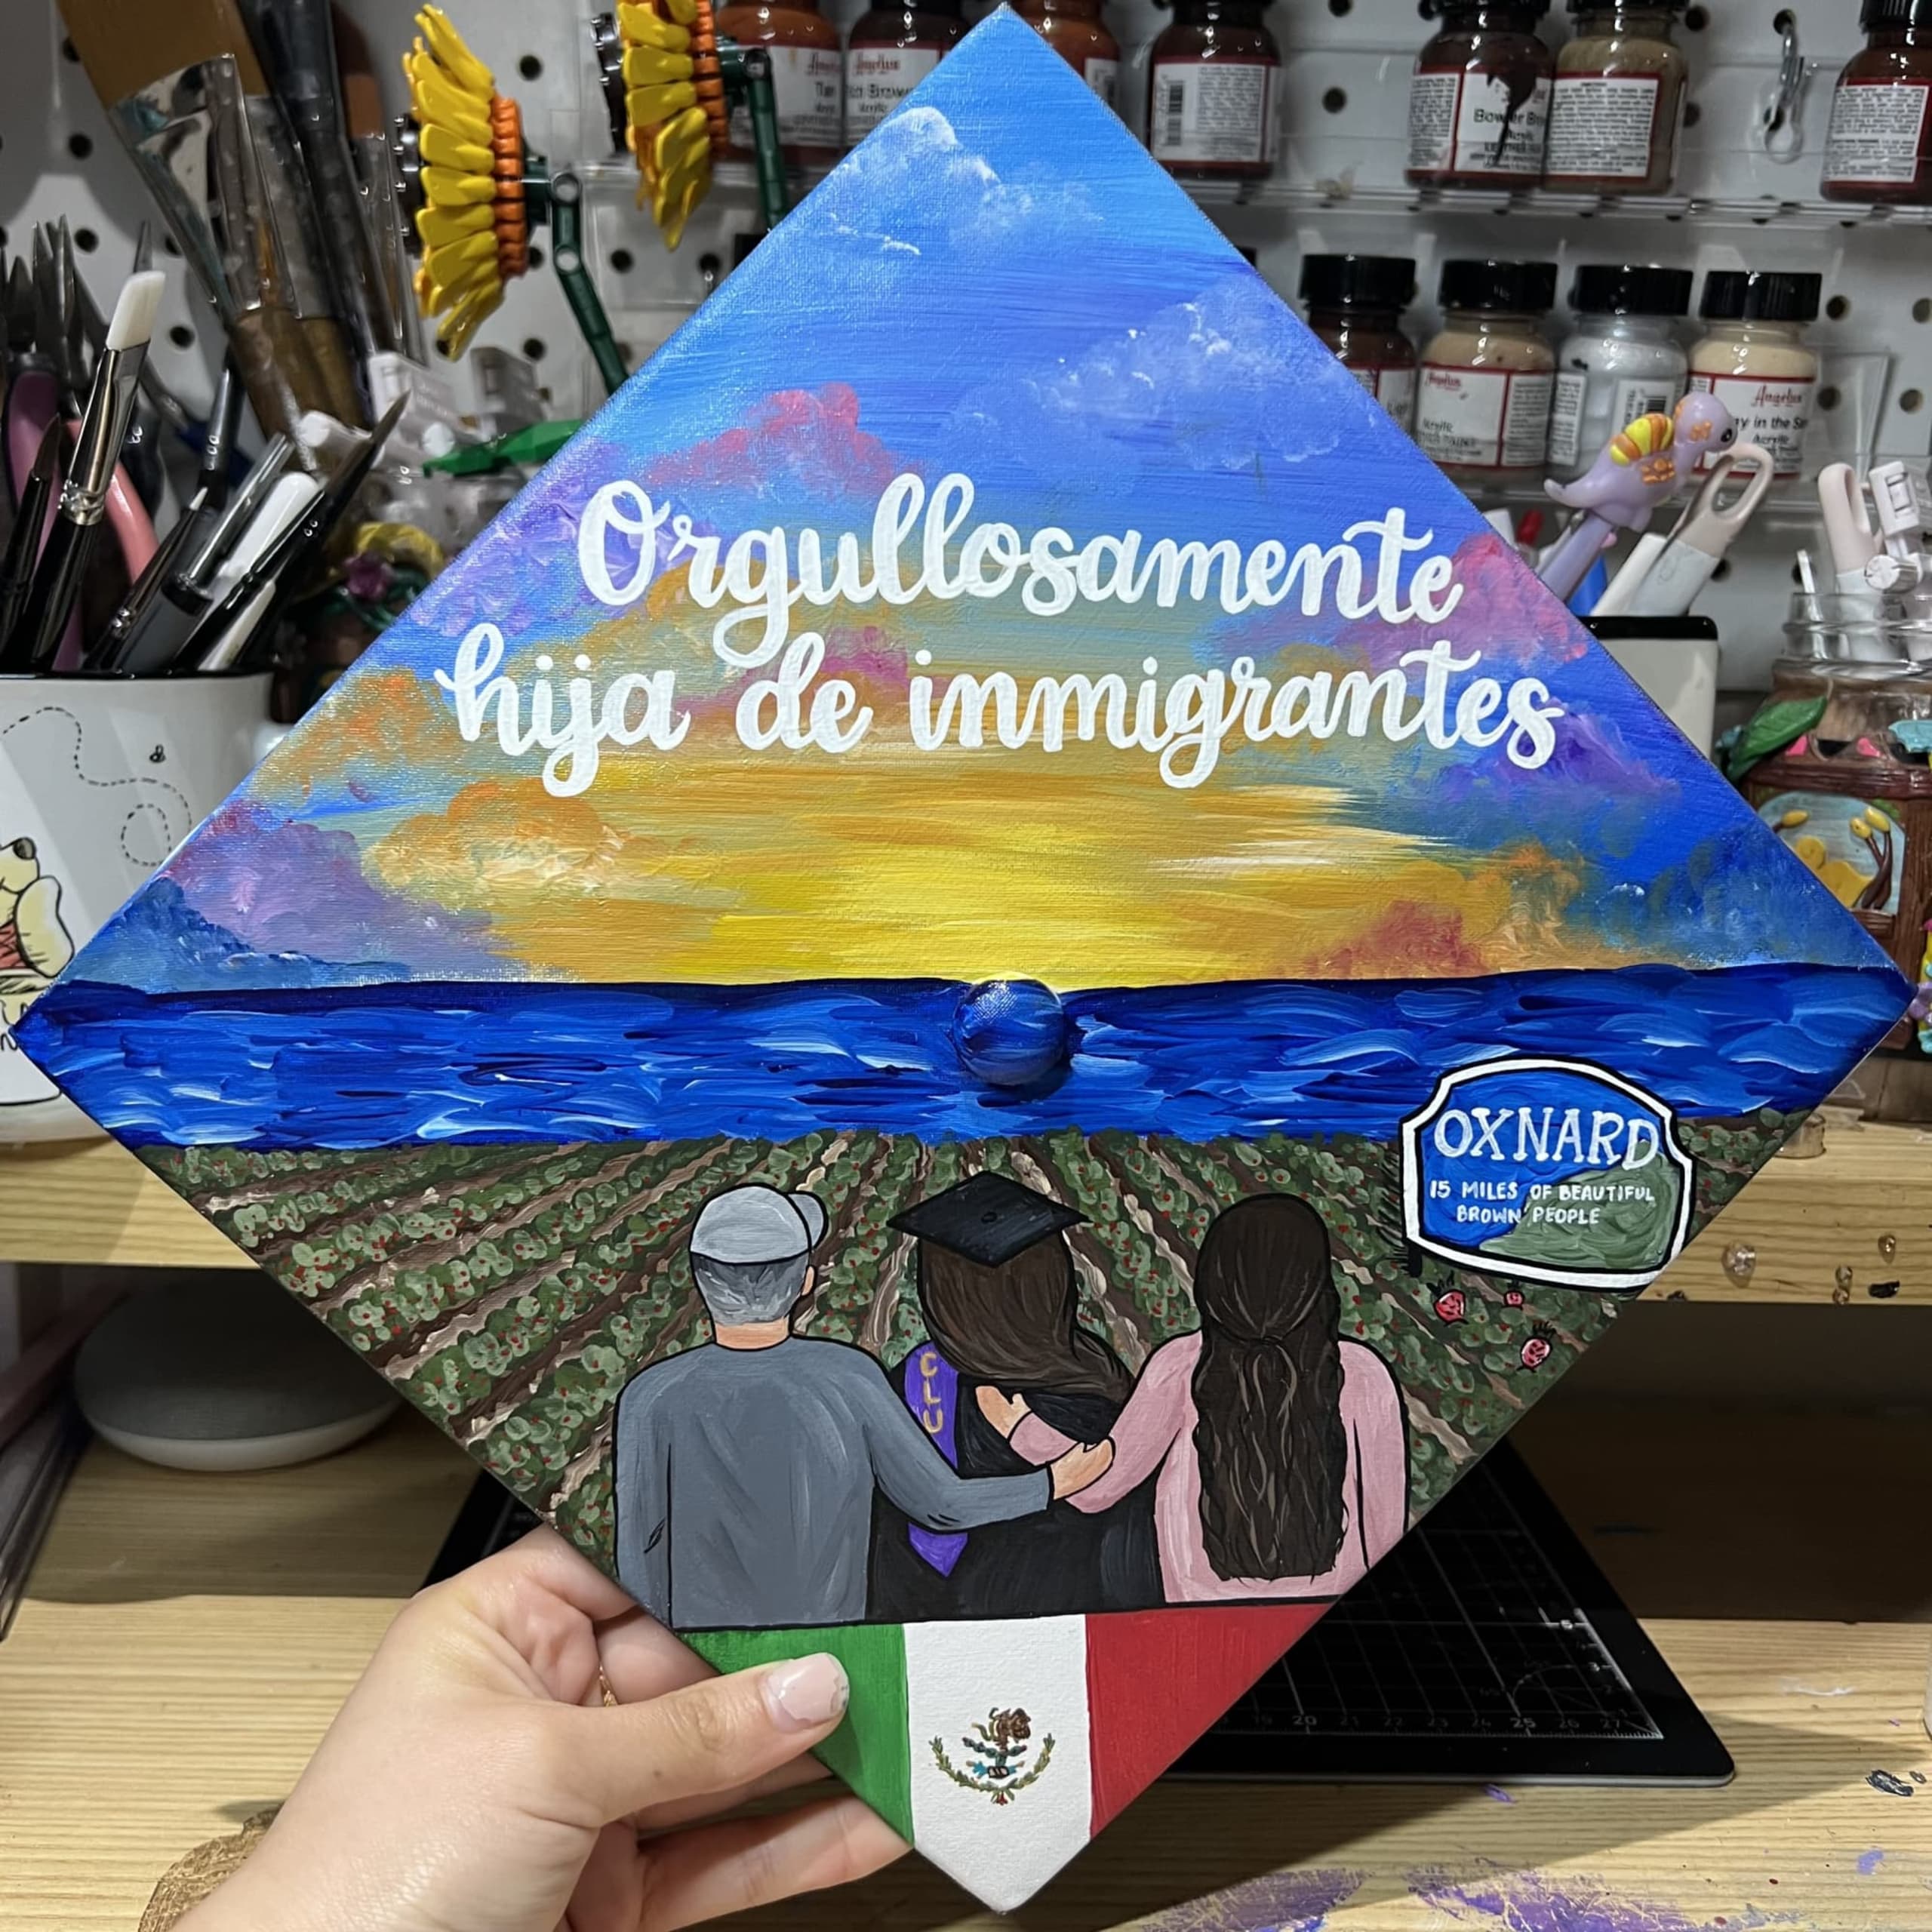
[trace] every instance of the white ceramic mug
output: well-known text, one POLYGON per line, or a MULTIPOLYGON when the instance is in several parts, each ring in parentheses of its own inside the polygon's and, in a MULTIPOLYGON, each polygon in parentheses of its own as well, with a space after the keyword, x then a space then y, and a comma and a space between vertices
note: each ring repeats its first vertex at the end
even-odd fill
POLYGON ((150 678, 0 677, 0 1143, 88 1137, 99 1131, 19 1051, 11 1026, 97 929, 247 775, 281 729, 267 722, 271 673, 150 678))

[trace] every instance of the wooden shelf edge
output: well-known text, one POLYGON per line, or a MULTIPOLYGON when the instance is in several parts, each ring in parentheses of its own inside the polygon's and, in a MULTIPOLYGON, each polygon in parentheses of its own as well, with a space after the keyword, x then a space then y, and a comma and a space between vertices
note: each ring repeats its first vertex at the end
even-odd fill
MULTIPOLYGON (((1932 1132, 1912 1126, 1839 1121, 1828 1128, 1825 1153, 1813 1159, 1774 1158, 1648 1294, 1651 1298, 1748 1303, 1932 1306, 1932 1132)), ((38 1143, 0 1149, 0 1262, 245 1267, 251 1260, 115 1143, 99 1140, 38 1143)))

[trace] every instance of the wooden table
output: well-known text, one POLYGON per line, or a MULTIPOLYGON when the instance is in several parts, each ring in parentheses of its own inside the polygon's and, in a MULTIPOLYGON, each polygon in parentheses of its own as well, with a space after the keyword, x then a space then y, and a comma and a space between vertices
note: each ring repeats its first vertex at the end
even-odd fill
MULTIPOLYGON (((1357 1932, 1721 1932, 1766 1923, 1832 1932, 1903 1932, 1932 1922, 1932 1784, 1901 1800, 1866 1782, 1873 1770, 1932 1777, 1932 1747, 1919 1722, 1931 1630, 1923 1623, 1781 1621, 1656 1619, 1647 1626, 1737 1757, 1740 1777, 1728 1789, 1699 1792, 1543 1788, 1156 1786, 1018 1918, 1024 1932, 1082 1932, 1143 1921, 1174 1932, 1247 1932, 1262 1926, 1357 1932)), ((0 1923, 10 1932, 129 1931, 159 1873, 179 1855, 283 1795, 404 1595, 422 1575, 471 1478, 469 1465, 424 1424, 404 1417, 361 1448, 308 1468, 238 1478, 189 1477, 146 1468, 97 1445, 65 1502, 14 1632, 0 1647, 0 1923)), ((924 1866, 911 1860, 859 1888, 758 1915, 764 1928, 1000 1926, 924 1866)), ((1669 1550, 1647 1546, 1638 1564, 1669 1570, 1669 1550)), ((1599 1461, 1586 1441, 1572 1461, 1599 1461)))

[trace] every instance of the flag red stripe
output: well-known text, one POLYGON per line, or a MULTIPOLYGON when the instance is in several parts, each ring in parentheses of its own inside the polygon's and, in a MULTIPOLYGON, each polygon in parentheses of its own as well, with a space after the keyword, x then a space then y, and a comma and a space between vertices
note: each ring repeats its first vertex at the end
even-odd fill
POLYGON ((1097 1832, 1191 1744, 1317 1620, 1327 1604, 1225 1605, 1090 1617, 1086 1621, 1093 1832, 1097 1832))

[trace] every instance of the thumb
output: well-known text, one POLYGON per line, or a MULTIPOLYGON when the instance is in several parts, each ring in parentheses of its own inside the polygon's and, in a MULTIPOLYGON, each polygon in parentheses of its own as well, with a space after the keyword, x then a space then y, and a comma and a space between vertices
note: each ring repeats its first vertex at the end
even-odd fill
POLYGON ((660 1697, 637 1703, 594 1708, 552 1706, 559 1721, 562 1786, 590 1810, 600 1825, 654 1806, 728 1790, 750 1782, 808 1751, 838 1728, 849 1703, 849 1680, 837 1657, 823 1653, 706 1679, 660 1697))

